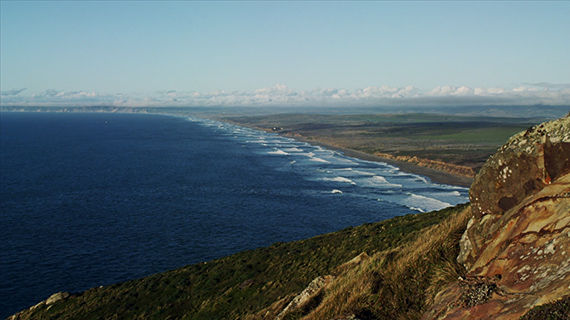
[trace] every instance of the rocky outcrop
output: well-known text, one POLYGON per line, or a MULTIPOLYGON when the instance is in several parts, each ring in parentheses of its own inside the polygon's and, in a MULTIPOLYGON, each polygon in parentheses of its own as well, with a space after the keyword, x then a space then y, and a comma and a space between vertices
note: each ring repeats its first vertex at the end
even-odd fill
POLYGON ((518 213, 514 209, 526 199, 536 194, 570 171, 570 118, 565 118, 533 127, 511 138, 495 155, 490 158, 475 179, 469 191, 470 198, 473 208, 474 216, 462 243, 464 247, 459 260, 469 268, 474 262, 473 260, 486 242, 496 235, 501 222, 518 213))
POLYGON ((493 156, 488 160, 475 179, 470 191, 473 215, 461 240, 461 252, 457 260, 467 268, 467 275, 438 294, 430 311, 424 315, 424 319, 517 319, 533 307, 553 301, 570 294, 570 117, 562 119, 531 128, 513 137, 493 156))
MULTIPOLYGON (((370 260, 370 257, 365 251, 349 261, 344 263, 336 268, 333 275, 320 276, 314 279, 301 293, 294 297, 290 303, 279 313, 275 319, 278 320, 283 319, 287 314, 292 313, 307 307, 311 302, 313 305, 309 307, 316 308, 323 296, 323 291, 327 289, 336 278, 339 275, 341 275, 358 266, 365 261, 370 260)), ((355 315, 351 314, 349 315, 345 315, 332 320, 338 320, 345 319, 358 320, 355 315)))
POLYGON ((45 302, 46 305, 50 305, 61 300, 67 299, 70 295, 69 293, 65 292, 59 292, 51 295, 45 302))
POLYGON ((293 299, 279 315, 274 319, 278 320, 283 319, 283 317, 289 313, 296 311, 302 308, 311 301, 318 298, 321 293, 323 288, 331 282, 335 278, 332 276, 319 276, 312 281, 300 294, 293 298, 293 299))

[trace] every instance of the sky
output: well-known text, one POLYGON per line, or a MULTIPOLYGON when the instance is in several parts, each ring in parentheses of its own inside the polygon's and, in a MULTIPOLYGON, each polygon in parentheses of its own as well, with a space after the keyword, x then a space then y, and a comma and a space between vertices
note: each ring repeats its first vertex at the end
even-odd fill
POLYGON ((317 105, 428 105, 449 104, 570 105, 570 1, 206 1, 21 1, 1 0, 0 80, 2 105, 220 106, 317 105))

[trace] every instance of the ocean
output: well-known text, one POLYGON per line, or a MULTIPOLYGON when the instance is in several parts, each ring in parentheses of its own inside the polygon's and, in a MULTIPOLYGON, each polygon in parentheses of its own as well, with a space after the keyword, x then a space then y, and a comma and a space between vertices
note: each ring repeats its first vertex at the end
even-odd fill
POLYGON ((75 292, 141 277, 275 243, 296 240, 397 216, 439 209, 468 201, 466 188, 434 183, 424 177, 404 172, 391 165, 346 157, 341 153, 269 133, 201 118, 161 115, 95 113, 0 113, 0 317, 4 318, 22 309, 27 308, 59 291, 75 292))

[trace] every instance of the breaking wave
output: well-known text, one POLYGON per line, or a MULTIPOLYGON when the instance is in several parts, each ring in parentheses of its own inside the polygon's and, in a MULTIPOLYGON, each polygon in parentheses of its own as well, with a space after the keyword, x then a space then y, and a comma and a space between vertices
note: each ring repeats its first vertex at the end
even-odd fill
POLYGON ((318 162, 330 164, 331 162, 318 157, 310 157, 309 161, 318 162))
POLYGON ((407 193, 408 197, 403 200, 403 205, 404 204, 410 208, 415 210, 419 208, 425 211, 430 211, 444 209, 444 208, 452 206, 452 204, 433 198, 421 195, 411 193, 407 193))
POLYGON ((290 154, 282 150, 278 149, 276 150, 267 152, 269 153, 267 154, 276 155, 288 155, 290 154))
POLYGON ((404 187, 400 184, 391 183, 385 178, 381 176, 372 176, 374 177, 363 179, 362 180, 364 184, 365 185, 371 187, 384 187, 399 188, 404 187))
POLYGON ((333 178, 324 178, 321 180, 326 181, 339 182, 344 183, 348 183, 352 185, 356 185, 357 184, 353 181, 347 178, 343 177, 335 177, 333 178))

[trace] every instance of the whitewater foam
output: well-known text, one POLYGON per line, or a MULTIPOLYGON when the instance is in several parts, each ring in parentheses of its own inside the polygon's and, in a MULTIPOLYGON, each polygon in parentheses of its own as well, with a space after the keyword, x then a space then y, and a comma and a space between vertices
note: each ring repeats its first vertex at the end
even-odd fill
POLYGON ((374 177, 362 179, 362 181, 365 185, 375 187, 385 187, 400 188, 403 186, 400 184, 390 183, 387 179, 381 176, 372 176, 374 177))
POLYGON ((334 154, 333 152, 333 156, 335 156, 336 161, 340 164, 357 166, 359 165, 358 163, 354 161, 349 159, 343 155, 335 152, 334 154))
POLYGON ((351 176, 373 176, 376 174, 372 173, 358 170, 354 170, 353 168, 343 168, 341 169, 337 169, 337 171, 340 171, 351 176))
POLYGON ((422 210, 429 211, 438 210, 446 208, 452 206, 451 204, 437 199, 417 194, 411 193, 407 193, 408 197, 404 199, 403 204, 404 204, 411 208, 422 208, 422 210))
POLYGON ((324 163, 330 164, 331 162, 318 157, 310 157, 309 160, 310 161, 324 163))
POLYGON ((331 181, 335 182, 348 183, 352 185, 356 185, 357 184, 353 181, 347 178, 343 177, 336 177, 332 178, 322 178, 323 181, 331 181))
POLYGON ((282 151, 284 150, 277 149, 276 150, 267 152, 268 154, 275 155, 289 155, 289 153, 282 151))

